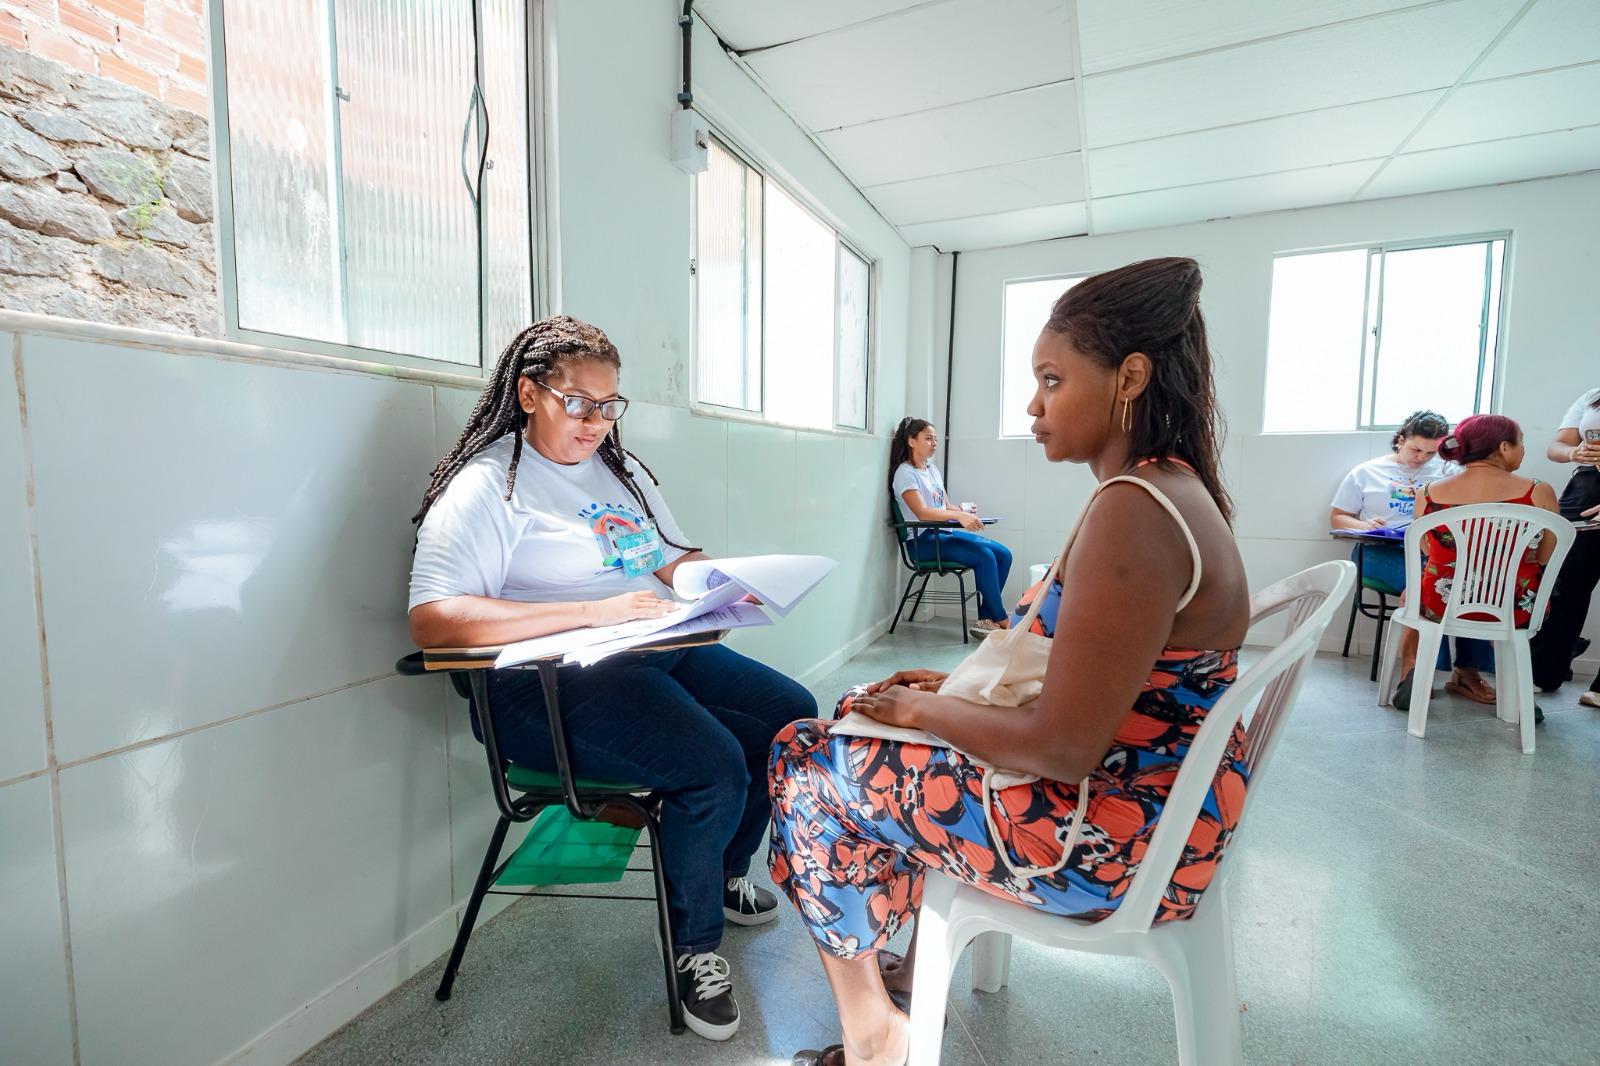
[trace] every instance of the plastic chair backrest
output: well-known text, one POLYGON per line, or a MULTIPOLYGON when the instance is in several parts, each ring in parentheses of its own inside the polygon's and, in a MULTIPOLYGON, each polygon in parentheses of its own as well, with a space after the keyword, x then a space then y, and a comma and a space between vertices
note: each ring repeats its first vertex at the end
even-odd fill
POLYGON ((1442 577, 1436 587, 1445 595, 1445 613, 1439 622, 1448 625, 1467 615, 1487 615, 1484 619, 1469 619, 1474 626, 1496 625, 1508 639, 1513 631, 1517 594, 1517 571, 1529 549, 1536 548, 1541 533, 1551 532, 1557 545, 1545 568, 1531 610, 1531 622, 1526 632, 1530 638, 1541 626, 1555 577, 1576 534, 1572 524, 1556 513, 1523 504, 1493 503, 1450 506, 1415 519, 1408 529, 1405 540, 1407 588, 1421 588, 1422 540, 1428 532, 1444 528, 1454 540, 1457 559, 1447 585, 1442 577))
MULTIPOLYGON (((1256 664, 1243 672, 1207 715, 1190 746, 1128 892, 1114 913, 1096 925, 1107 934, 1147 932, 1150 928, 1214 778, 1234 727, 1254 704, 1255 711, 1246 724, 1245 760, 1251 777, 1245 801, 1257 787, 1300 686, 1305 664, 1314 656, 1324 631, 1355 582, 1356 567, 1349 561, 1333 561, 1315 566, 1269 586, 1251 597, 1251 625, 1287 611, 1288 628, 1284 638, 1256 664)), ((1224 871, 1217 869, 1212 884, 1224 871)))

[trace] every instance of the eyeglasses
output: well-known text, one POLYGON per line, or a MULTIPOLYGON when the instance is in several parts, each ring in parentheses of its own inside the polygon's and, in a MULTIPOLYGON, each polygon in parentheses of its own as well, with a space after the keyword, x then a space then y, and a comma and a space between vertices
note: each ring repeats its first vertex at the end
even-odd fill
POLYGON ((628 408, 629 402, 626 398, 620 397, 603 401, 596 401, 587 397, 565 394, 542 382, 535 380, 535 384, 560 398, 567 416, 577 419, 585 419, 598 408, 602 418, 612 422, 619 420, 628 408))

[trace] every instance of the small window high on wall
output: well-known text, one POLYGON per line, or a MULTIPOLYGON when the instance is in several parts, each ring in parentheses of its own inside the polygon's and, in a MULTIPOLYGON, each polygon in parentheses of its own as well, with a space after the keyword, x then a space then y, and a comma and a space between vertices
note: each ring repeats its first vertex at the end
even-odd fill
POLYGON ((515 0, 481 0, 475 5, 432 0, 397 5, 383 0, 281 0, 271 3, 211 0, 214 114, 218 127, 220 273, 226 332, 237 339, 418 365, 455 364, 477 371, 534 317, 534 278, 529 59, 537 54, 535 6, 515 0))
POLYGON ((1011 281, 1006 282, 1004 292, 1002 400, 1000 418, 1000 436, 1005 437, 1030 437, 1032 419, 1026 409, 1035 391, 1035 381, 1032 368, 1033 348, 1056 300, 1083 277, 1079 276, 1011 281))
POLYGON ((871 356, 871 264, 794 196, 715 138, 711 144, 709 169, 696 177, 693 276, 695 339, 694 401, 699 405, 755 415, 774 422, 803 427, 867 429, 871 356))
POLYGON ((1493 409, 1506 236, 1495 235, 1439 242, 1395 244, 1336 251, 1282 255, 1274 259, 1263 432, 1353 431, 1393 428, 1419 407, 1440 411, 1453 421, 1493 409))

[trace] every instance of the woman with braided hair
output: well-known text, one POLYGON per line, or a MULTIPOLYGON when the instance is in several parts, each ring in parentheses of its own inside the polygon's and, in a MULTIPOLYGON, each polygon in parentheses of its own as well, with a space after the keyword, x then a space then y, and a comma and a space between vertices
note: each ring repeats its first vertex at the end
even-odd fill
MULTIPOLYGON (((674 605, 664 594, 678 564, 702 556, 679 528, 647 467, 621 446, 617 424, 629 404, 617 391, 621 357, 601 329, 567 316, 554 316, 526 328, 507 346, 455 446, 437 465, 415 521, 419 524, 409 595, 410 634, 420 647, 496 645, 576 628, 663 616, 674 605)), ((816 702, 798 682, 720 645, 602 661, 563 680, 562 701, 574 774, 662 789, 661 837, 678 979, 689 1027, 707 1039, 728 1040, 740 1024, 727 962, 717 954, 725 920, 749 926, 776 919, 777 898, 748 881, 749 865, 770 820, 765 759, 774 734, 794 720, 816 716, 816 702)), ((488 681, 497 734, 506 758, 535 770, 556 769, 539 679, 533 671, 495 671, 488 681)))

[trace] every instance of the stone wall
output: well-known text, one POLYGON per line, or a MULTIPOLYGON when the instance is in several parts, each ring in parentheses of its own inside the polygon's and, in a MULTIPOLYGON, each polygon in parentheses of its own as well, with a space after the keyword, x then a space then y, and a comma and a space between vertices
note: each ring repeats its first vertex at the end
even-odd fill
POLYGON ((205 117, 164 103, 134 88, 76 71, 36 55, 0 46, 0 307, 201 336, 219 336, 209 129, 205 117))

